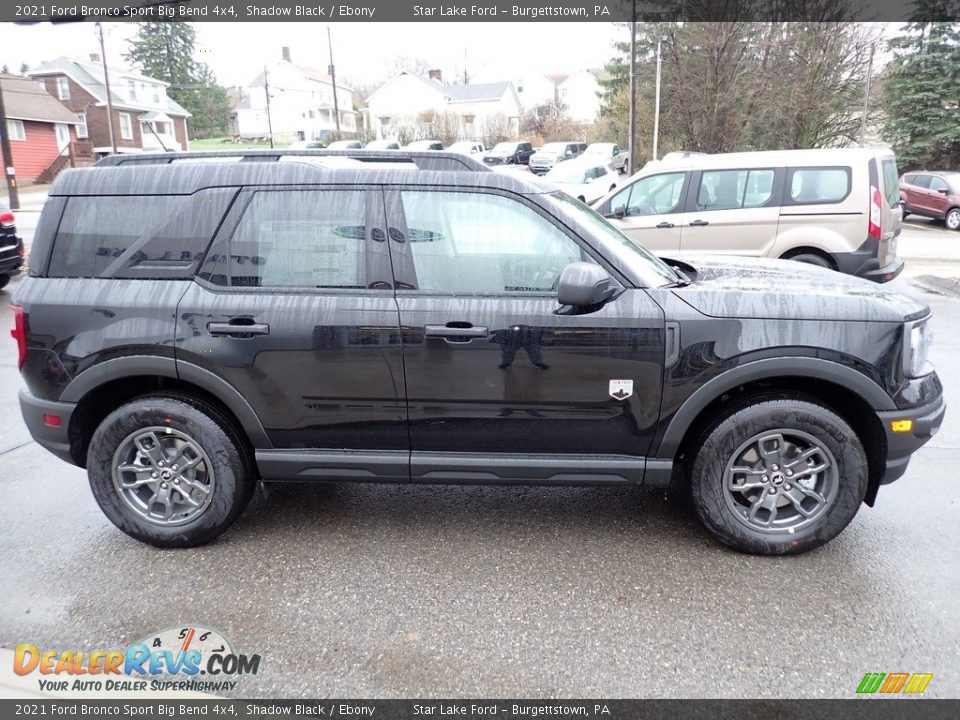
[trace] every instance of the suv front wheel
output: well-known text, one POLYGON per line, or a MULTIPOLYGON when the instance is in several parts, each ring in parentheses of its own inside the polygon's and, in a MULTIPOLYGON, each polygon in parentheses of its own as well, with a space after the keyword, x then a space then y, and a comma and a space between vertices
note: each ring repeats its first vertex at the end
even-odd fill
POLYGON ((141 541, 159 547, 192 547, 211 541, 227 529, 246 507, 254 488, 254 474, 249 456, 237 432, 215 407, 191 397, 172 394, 140 397, 120 407, 106 417, 94 432, 87 458, 88 475, 93 494, 104 513, 120 530, 141 541))
POLYGON ((786 397, 754 401, 726 415, 708 430, 693 461, 690 480, 693 503, 704 525, 722 542, 740 551, 761 554, 793 554, 811 550, 831 540, 847 526, 858 510, 867 490, 867 459, 856 433, 842 418, 820 404, 786 397))

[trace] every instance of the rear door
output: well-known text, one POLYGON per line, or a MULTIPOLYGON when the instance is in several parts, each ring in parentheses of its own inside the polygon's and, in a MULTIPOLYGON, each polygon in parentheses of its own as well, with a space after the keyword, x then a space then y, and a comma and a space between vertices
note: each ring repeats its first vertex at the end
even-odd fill
POLYGON ((617 227, 641 245, 658 254, 677 254, 680 250, 682 228, 688 217, 684 212, 684 198, 689 181, 690 172, 678 171, 649 176, 639 179, 611 197, 599 210, 617 227))
MULTIPOLYGON (((410 434, 412 480, 497 480, 540 472, 548 478, 561 460, 602 454, 626 458, 634 469, 647 451, 659 411, 663 357, 663 313, 644 290, 630 289, 598 311, 581 315, 557 315, 556 287, 565 265, 591 257, 567 230, 525 198, 487 190, 426 190, 416 187, 388 192, 388 214, 402 329, 410 434), (615 398, 616 379, 629 389, 615 398)), ((600 474, 603 461, 584 463, 589 473, 600 474)))
POLYGON ((692 174, 687 201, 687 210, 679 247, 683 253, 710 253, 743 255, 759 257, 766 256, 776 241, 780 210, 779 204, 782 193, 783 171, 770 167, 762 168, 699 171, 692 174))
POLYGON ((259 417, 274 448, 394 451, 393 463, 380 470, 406 480, 408 446, 398 311, 394 295, 380 191, 342 186, 285 188, 253 188, 242 191, 219 231, 198 276, 181 301, 177 316, 176 348, 178 364, 208 370, 228 382, 244 396, 259 417))

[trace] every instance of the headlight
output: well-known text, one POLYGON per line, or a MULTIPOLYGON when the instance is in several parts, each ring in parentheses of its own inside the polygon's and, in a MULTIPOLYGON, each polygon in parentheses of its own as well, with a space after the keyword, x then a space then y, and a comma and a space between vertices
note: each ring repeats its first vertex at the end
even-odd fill
POLYGON ((908 377, 919 377, 929 373, 932 369, 928 359, 929 351, 933 338, 933 334, 928 322, 929 318, 923 320, 907 323, 904 328, 903 370, 908 377))

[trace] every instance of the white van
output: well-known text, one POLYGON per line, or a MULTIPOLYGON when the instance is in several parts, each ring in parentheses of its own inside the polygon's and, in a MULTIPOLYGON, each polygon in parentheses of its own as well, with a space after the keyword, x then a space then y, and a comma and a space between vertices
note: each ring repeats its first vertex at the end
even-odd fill
POLYGON ((891 150, 845 148, 695 155, 668 164, 644 168, 591 206, 637 242, 662 256, 681 257, 685 254, 713 253, 793 259, 881 282, 892 280, 901 272, 904 263, 896 257, 896 243, 902 221, 896 160, 891 150))

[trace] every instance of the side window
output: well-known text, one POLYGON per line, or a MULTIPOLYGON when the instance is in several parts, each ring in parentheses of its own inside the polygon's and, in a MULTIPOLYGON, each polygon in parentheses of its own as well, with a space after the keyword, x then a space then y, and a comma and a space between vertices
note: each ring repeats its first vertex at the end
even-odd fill
POLYGON ((941 190, 948 190, 949 188, 948 184, 941 178, 936 176, 931 176, 930 179, 929 189, 933 191, 938 192, 941 190))
POLYGON ((932 176, 921 174, 917 174, 919 175, 914 176, 915 179, 913 183, 915 186, 926 189, 929 189, 931 178, 932 176))
POLYGON ((680 202, 683 185, 686 174, 682 172, 662 174, 644 178, 636 182, 626 191, 615 196, 611 202, 611 210, 616 211, 620 206, 621 199, 629 198, 624 210, 626 216, 637 216, 663 214, 672 212, 678 208, 680 202))
POLYGON ((900 202, 899 185, 895 161, 891 159, 885 159, 881 161, 884 187, 888 204, 892 208, 897 206, 900 202))
POLYGON ((254 194, 229 241, 227 253, 209 259, 219 267, 212 273, 231 286, 307 288, 366 288, 366 201, 364 192, 341 190, 291 190, 287 191, 259 191, 254 194))
POLYGON ((612 155, 616 156, 620 154, 620 150, 619 146, 615 145, 614 146, 612 150, 612 155))
POLYGON ((789 201, 793 204, 823 204, 840 202, 847 197, 851 188, 851 172, 849 167, 836 167, 834 168, 794 168, 788 169, 787 183, 789 190, 789 201))
POLYGON ((720 210, 761 207, 770 200, 773 190, 774 170, 769 169, 761 170, 738 170, 706 171, 702 173, 697 199, 698 210, 720 210))
POLYGON ((917 176, 913 174, 905 174, 903 180, 906 184, 914 185, 916 184, 917 176))
POLYGON ((555 291, 561 273, 566 265, 582 259, 582 250, 570 237, 532 209, 512 199, 484 193, 401 191, 418 289, 431 292, 461 294, 494 294, 555 291))

